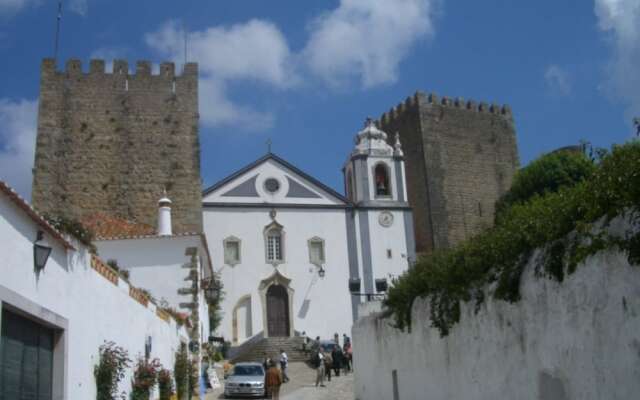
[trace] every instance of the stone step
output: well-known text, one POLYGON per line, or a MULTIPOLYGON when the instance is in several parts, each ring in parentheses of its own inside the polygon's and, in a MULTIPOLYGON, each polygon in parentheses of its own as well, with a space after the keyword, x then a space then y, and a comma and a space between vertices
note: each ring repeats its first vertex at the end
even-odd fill
POLYGON ((301 337, 278 337, 276 338, 264 338, 257 342, 252 346, 246 349, 240 354, 236 355, 232 361, 234 362, 257 361, 261 362, 264 358, 264 354, 273 359, 278 359, 280 354, 280 348, 286 352, 290 362, 307 361, 310 355, 302 351, 302 345, 305 339, 301 337))

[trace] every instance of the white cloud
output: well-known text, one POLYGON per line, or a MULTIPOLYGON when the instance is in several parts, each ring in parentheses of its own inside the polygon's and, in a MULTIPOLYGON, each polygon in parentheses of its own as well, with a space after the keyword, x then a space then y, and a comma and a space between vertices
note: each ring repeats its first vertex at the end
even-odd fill
POLYGON ((608 34, 607 38, 611 46, 612 54, 607 70, 608 75, 604 85, 609 92, 622 100, 626 106, 626 118, 640 115, 640 3, 636 0, 595 0, 595 13, 598 19, 598 27, 608 34))
MULTIPOLYGON (((254 110, 247 106, 235 104, 227 96, 228 84, 237 81, 252 81, 283 89, 293 86, 297 82, 292 65, 292 56, 285 38, 278 28, 270 22, 254 19, 244 23, 225 27, 219 26, 187 33, 188 60, 198 62, 200 73, 200 112, 203 123, 210 126, 234 124, 249 130, 257 130, 269 127, 273 121, 273 116, 254 110)), ((178 63, 184 60, 184 30, 174 21, 170 21, 158 30, 145 36, 146 43, 153 49, 178 63)))
POLYGON ((565 96, 569 95, 571 92, 571 83, 569 75, 567 71, 563 68, 557 65, 553 64, 548 66, 545 72, 544 77, 548 87, 553 92, 565 96))
POLYGON ((4 180, 18 191, 24 198, 30 198, 32 179, 32 169, 34 160, 37 125, 37 100, 27 100, 13 101, 6 99, 0 99, 0 179, 4 180))
POLYGON ((431 37, 434 33, 434 19, 439 4, 439 0, 341 0, 338 8, 318 17, 310 26, 310 38, 303 53, 305 59, 312 72, 333 85, 339 85, 354 77, 358 78, 364 87, 396 82, 399 64, 418 40, 431 37))
POLYGON ((0 15, 10 16, 22 10, 22 9, 32 5, 38 5, 40 2, 40 0, 0 0, 0 15))
POLYGON ((71 11, 78 14, 82 16, 86 16, 88 12, 88 1, 86 0, 71 0, 69 3, 69 7, 71 11))

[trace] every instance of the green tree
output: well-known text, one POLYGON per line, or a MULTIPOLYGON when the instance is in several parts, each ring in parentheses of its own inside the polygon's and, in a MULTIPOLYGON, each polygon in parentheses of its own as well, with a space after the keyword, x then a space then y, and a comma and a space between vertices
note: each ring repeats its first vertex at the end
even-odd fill
POLYGON ((593 161, 581 152, 562 150, 547 154, 533 161, 528 165, 517 172, 515 176, 511 188, 496 202, 496 222, 504 215, 505 211, 515 204, 524 203, 534 196, 557 192, 560 188, 573 186, 592 175, 596 167, 593 161))

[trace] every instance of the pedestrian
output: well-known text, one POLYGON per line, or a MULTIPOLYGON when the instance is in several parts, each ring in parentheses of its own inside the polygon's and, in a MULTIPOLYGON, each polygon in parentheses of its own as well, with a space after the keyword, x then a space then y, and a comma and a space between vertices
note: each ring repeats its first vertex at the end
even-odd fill
POLYGON ((354 365, 353 362, 353 349, 351 343, 349 343, 346 353, 346 356, 350 372, 353 372, 354 365))
POLYGON ((339 339, 339 335, 336 331, 336 333, 334 333, 334 340, 336 345, 340 345, 339 339))
POLYGON ((272 361, 267 371, 265 380, 266 384, 265 383, 267 393, 274 400, 278 400, 279 398, 280 387, 282 383, 282 377, 280 371, 277 367, 275 362, 272 361))
POLYGON ((283 379, 283 383, 289 382, 289 378, 287 373, 288 363, 288 357, 284 350, 280 348, 280 360, 279 358, 283 379))
POLYGON ((351 340, 350 337, 348 337, 346 333, 343 333, 343 346, 347 346, 345 345, 350 344, 351 340))
POLYGON ((339 345, 334 346, 332 353, 333 365, 333 367, 334 373, 336 377, 339 377, 342 366, 343 360, 343 354, 341 349, 339 345))
POLYGON ((324 364, 324 357, 323 352, 319 351, 315 353, 314 359, 313 357, 314 363, 313 363, 316 368, 316 388, 319 384, 321 387, 325 387, 324 382, 325 371, 324 364))
POLYGON ((351 371, 351 365, 350 356, 349 351, 350 353, 351 346, 349 342, 348 342, 344 344, 343 353, 343 363, 344 373, 345 375, 349 372, 351 371))
POLYGON ((333 365, 333 360, 330 352, 326 351, 324 354, 324 362, 325 374, 329 383, 331 380, 331 372, 333 365))
POLYGON ((267 352, 264 352, 263 361, 263 367, 266 372, 269 368, 271 363, 271 359, 268 356, 267 352))

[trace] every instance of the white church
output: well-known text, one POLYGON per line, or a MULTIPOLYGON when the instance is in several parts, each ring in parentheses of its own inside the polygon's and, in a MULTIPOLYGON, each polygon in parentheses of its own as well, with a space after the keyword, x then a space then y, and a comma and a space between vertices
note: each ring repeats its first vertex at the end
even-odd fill
POLYGON ((387 134, 376 127, 369 118, 355 139, 355 147, 347 159, 343 168, 346 196, 335 191, 276 155, 269 153, 205 190, 203 194, 203 223, 214 267, 223 282, 225 294, 222 306, 223 320, 216 333, 236 346, 253 337, 284 337, 305 334, 311 337, 331 338, 336 333, 348 333, 357 314, 358 303, 366 300, 365 294, 376 293, 376 281, 379 285, 404 272, 415 259, 414 235, 412 213, 407 199, 403 153, 397 136, 393 147, 387 143, 387 134), (354 293, 350 292, 349 283, 360 289, 354 293))

